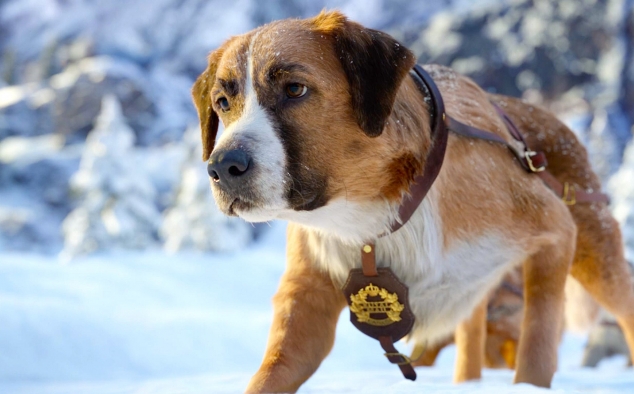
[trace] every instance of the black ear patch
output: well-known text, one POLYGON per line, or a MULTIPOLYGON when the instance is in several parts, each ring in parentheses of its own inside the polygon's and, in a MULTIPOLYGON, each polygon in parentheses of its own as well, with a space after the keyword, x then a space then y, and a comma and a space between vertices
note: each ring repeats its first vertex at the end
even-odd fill
POLYGON ((218 116, 212 108, 210 93, 210 89, 215 77, 215 66, 213 69, 214 74, 210 76, 211 67, 201 74, 193 85, 192 92, 193 101, 198 111, 200 122, 203 151, 202 157, 204 161, 208 161, 214 146, 219 124, 219 120, 218 116))
POLYGON ((332 31, 335 41, 335 49, 349 82, 353 108, 359 125, 368 136, 375 137, 380 135, 391 112, 398 89, 403 79, 416 62, 416 58, 410 50, 403 46, 390 36, 379 31, 365 28, 354 22, 345 21, 340 28, 332 31))
POLYGON ((335 50, 348 79, 352 104, 359 126, 371 137, 379 136, 382 132, 386 121, 392 110, 398 89, 403 79, 416 62, 416 58, 412 52, 390 36, 377 30, 369 29, 363 27, 357 23, 346 21, 338 31, 334 31, 335 45, 335 50))

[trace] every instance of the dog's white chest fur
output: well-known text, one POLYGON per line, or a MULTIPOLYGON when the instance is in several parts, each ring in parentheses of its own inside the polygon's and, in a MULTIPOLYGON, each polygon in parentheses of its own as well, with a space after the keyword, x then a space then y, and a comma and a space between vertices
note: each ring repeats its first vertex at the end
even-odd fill
MULTIPOLYGON (((406 284, 409 290, 409 302, 416 319, 415 325, 409 337, 421 342, 432 342, 440 340, 453 331, 460 322, 469 317, 473 309, 499 281, 510 268, 524 259, 525 253, 520 246, 511 244, 502 234, 494 232, 477 235, 465 240, 453 240, 445 249, 441 219, 435 206, 433 193, 429 194, 407 224, 399 230, 376 241, 376 260, 379 267, 390 267, 400 280, 406 284)), ((361 246, 343 241, 337 236, 325 234, 317 230, 309 230, 308 245, 320 267, 329 273, 338 287, 344 284, 350 268, 359 268, 361 264, 361 246)))

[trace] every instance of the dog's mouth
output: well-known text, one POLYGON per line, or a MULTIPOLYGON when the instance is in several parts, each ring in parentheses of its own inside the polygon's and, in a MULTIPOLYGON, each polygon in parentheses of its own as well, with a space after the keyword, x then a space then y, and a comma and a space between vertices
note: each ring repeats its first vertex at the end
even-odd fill
MULTIPOLYGON (((227 205, 225 205, 226 209, 223 211, 230 216, 241 216, 255 210, 260 209, 267 210, 267 207, 249 200, 243 196, 236 197, 227 205)), ((324 194, 317 194, 303 197, 300 204, 291 207, 292 210, 297 211, 311 211, 324 205, 323 199, 325 198, 324 194)), ((270 211, 275 211, 275 207, 269 207, 270 211)))
POLYGON ((252 203, 245 201, 239 198, 236 198, 232 201, 227 210, 227 214, 233 216, 238 216, 238 213, 250 210, 255 206, 252 203))
POLYGON ((258 222, 272 220, 278 218, 280 214, 286 210, 299 211, 312 211, 321 207, 326 204, 328 200, 327 193, 321 188, 304 186, 301 190, 293 189, 282 191, 283 186, 299 184, 295 181, 288 181, 281 185, 268 185, 268 194, 259 192, 258 188, 247 185, 237 190, 226 190, 219 185, 212 182, 212 190, 218 207, 225 215, 239 217, 250 222, 258 222))

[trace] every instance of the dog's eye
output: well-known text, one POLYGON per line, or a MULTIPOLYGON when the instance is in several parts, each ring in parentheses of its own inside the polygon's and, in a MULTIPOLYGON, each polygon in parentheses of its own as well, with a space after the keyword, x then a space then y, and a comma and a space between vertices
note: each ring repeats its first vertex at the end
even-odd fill
POLYGON ((298 83, 291 83, 286 86, 286 95, 290 98, 297 98, 301 97, 305 95, 307 91, 307 87, 305 85, 298 83))
POLYGON ((229 102, 228 102, 227 98, 223 97, 222 97, 217 100, 218 107, 219 105, 223 112, 224 112, 228 111, 230 108, 229 102))

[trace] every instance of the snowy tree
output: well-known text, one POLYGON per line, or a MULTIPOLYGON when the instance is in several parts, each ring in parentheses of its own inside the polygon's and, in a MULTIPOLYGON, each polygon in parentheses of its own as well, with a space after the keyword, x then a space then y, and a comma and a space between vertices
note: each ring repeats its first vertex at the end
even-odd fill
POLYGON ((109 95, 104 97, 101 110, 94 129, 89 133, 81 159, 79 171, 71 178, 71 189, 80 199, 78 207, 71 212, 63 222, 64 246, 61 257, 65 259, 99 250, 115 248, 143 248, 155 243, 161 218, 155 204, 156 191, 144 170, 135 164, 134 155, 134 133, 124 120, 119 103, 115 96, 109 95))
POLYGON ((634 262, 634 139, 628 145, 625 151, 623 163, 621 167, 610 180, 609 187, 612 196, 613 214, 620 223, 625 246, 626 256, 630 262, 634 262))
POLYGON ((196 127, 187 130, 184 137, 183 148, 187 151, 185 155, 186 159, 183 165, 180 185, 174 206, 167 211, 161 230, 161 236, 165 242, 165 248, 170 251, 193 248, 201 250, 214 251, 227 251, 236 250, 245 246, 253 239, 256 228, 240 219, 225 216, 219 211, 212 197, 208 175, 200 161, 201 154, 200 129, 196 127))

